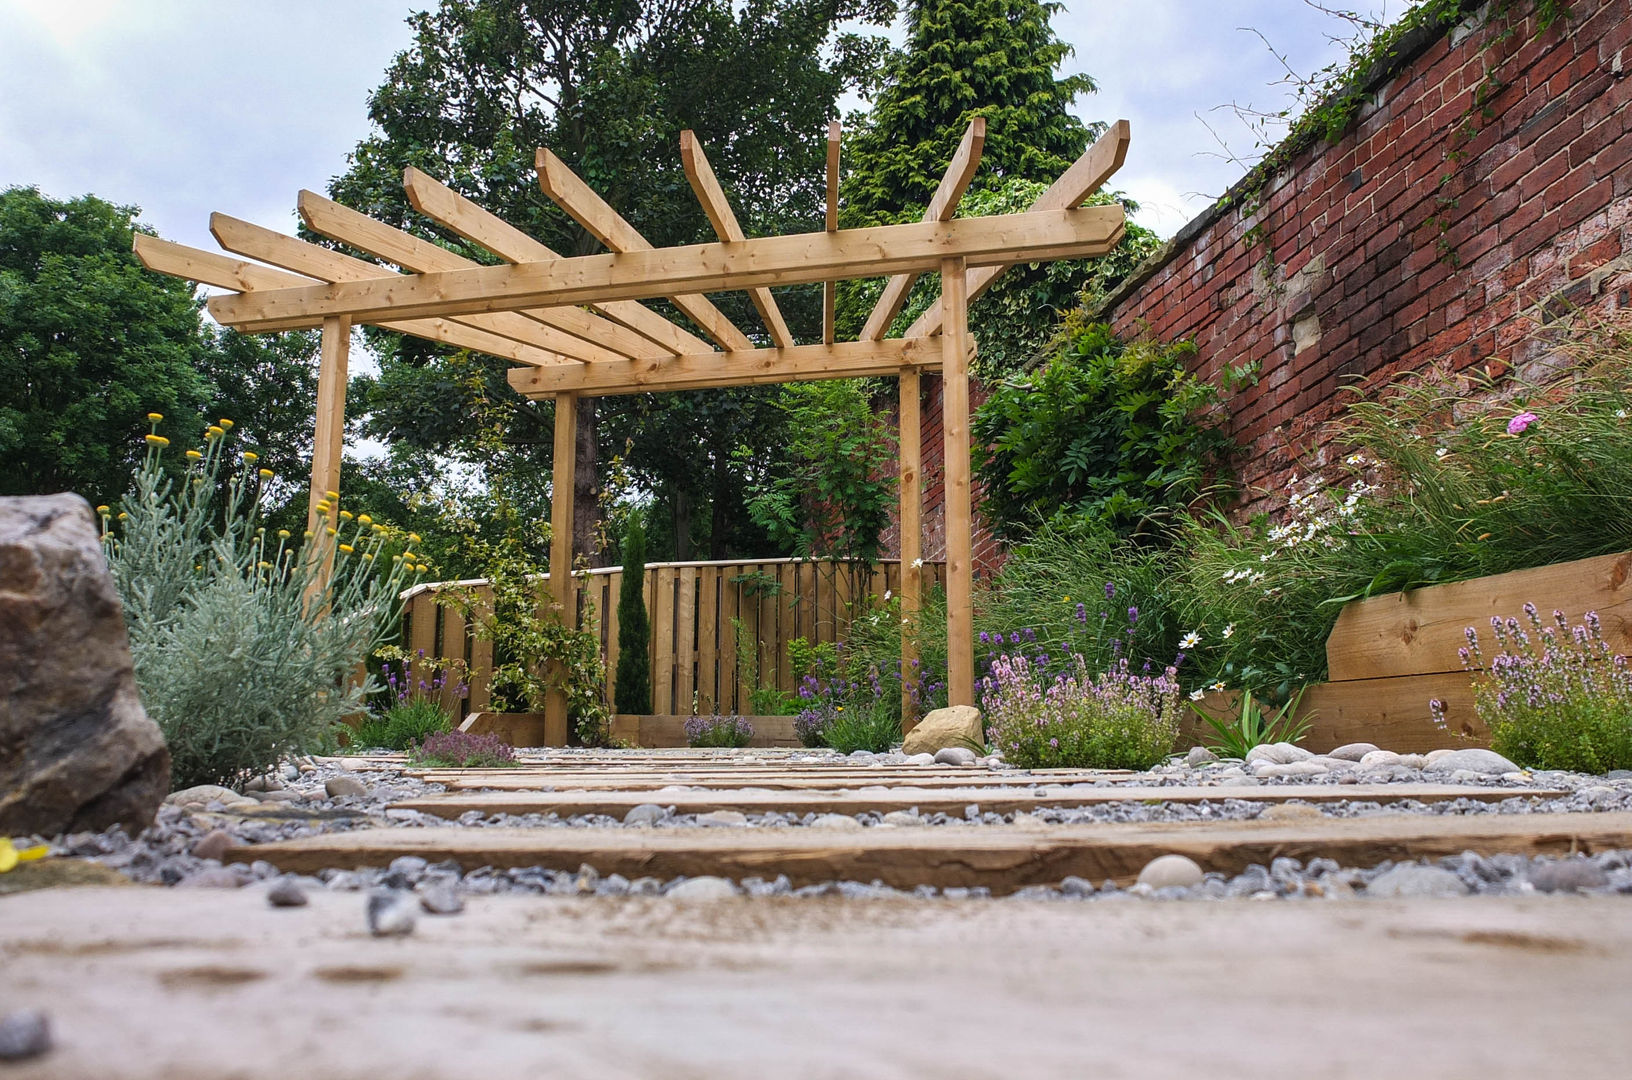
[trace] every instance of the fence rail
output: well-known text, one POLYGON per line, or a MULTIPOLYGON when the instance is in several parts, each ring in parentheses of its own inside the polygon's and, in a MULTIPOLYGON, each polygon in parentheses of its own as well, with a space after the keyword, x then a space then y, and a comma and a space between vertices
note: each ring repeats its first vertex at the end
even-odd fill
MULTIPOLYGON (((751 695, 756 688, 796 689, 788 661, 788 643, 801 636, 814 642, 843 641, 851 619, 869 597, 880 599, 900 588, 900 563, 894 559, 869 565, 823 560, 771 559, 750 561, 647 564, 643 593, 652 629, 653 714, 754 713, 751 695), (751 652, 739 655, 738 638, 751 652)), ((409 652, 464 661, 470 674, 468 698, 457 700, 449 687, 443 701, 457 717, 491 707, 489 680, 494 667, 493 642, 473 633, 467 619, 455 608, 437 603, 439 594, 456 587, 473 591, 479 604, 493 595, 483 579, 421 584, 406 592, 404 640, 409 652)), ((608 671, 608 702, 614 701, 618 645, 617 605, 624 575, 620 566, 579 573, 578 625, 596 625, 608 671)), ((944 563, 924 563, 923 585, 926 592, 943 581, 944 563)), ((540 606, 547 604, 546 575, 540 575, 540 606)))

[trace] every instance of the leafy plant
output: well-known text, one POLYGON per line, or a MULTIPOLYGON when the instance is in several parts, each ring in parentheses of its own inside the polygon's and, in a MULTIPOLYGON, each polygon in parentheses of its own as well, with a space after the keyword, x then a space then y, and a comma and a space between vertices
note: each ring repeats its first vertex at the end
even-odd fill
POLYGON ((755 733, 752 725, 745 717, 734 715, 728 716, 713 715, 691 717, 684 724, 689 746, 696 748, 746 747, 755 733))
MULTIPOLYGON (((401 588, 425 567, 406 553, 390 555, 397 538, 388 527, 338 509, 337 495, 319 504, 321 527, 302 550, 286 530, 270 537, 259 525, 261 489, 272 473, 255 467, 256 455, 228 451, 230 420, 209 426, 203 450, 189 450, 180 478, 167 477, 160 458, 169 440, 151 432, 145 457, 118 515, 102 506, 107 561, 121 596, 137 680, 145 708, 163 730, 172 755, 172 779, 178 788, 204 783, 232 784, 271 771, 282 758, 328 746, 341 719, 359 712, 374 683, 356 679, 356 669, 396 626, 401 588)), ((155 431, 162 416, 150 415, 155 431)))
MULTIPOLYGON (((902 740, 902 680, 899 658, 887 668, 841 646, 834 646, 831 654, 801 679, 798 692, 801 707, 793 726, 805 746, 823 745, 847 753, 857 750, 885 752, 902 740)), ((923 676, 921 668, 910 669, 908 676, 909 694, 917 701, 929 701, 944 692, 944 684, 923 676)))
POLYGON ((625 714, 649 714, 652 709, 651 664, 651 629, 643 594, 646 561, 645 530, 638 520, 632 520, 623 543, 622 576, 618 606, 618 658, 616 688, 616 711, 625 714))
MULTIPOLYGON (((1486 662, 1475 627, 1466 628, 1468 646, 1459 651, 1465 668, 1472 672, 1477 714, 1491 731, 1492 748, 1524 767, 1599 773, 1632 767, 1632 677, 1626 656, 1613 654, 1603 637, 1597 612, 1586 612, 1582 625, 1572 627, 1562 611, 1553 611, 1554 625, 1544 626, 1533 603, 1523 606, 1528 628, 1516 618, 1491 617, 1492 632, 1500 651, 1486 662)), ((1430 703, 1436 722, 1444 728, 1442 702, 1430 703)))
POLYGON ((1299 688, 1272 717, 1265 713, 1261 704, 1249 690, 1240 691, 1239 716, 1233 721, 1223 721, 1191 701, 1190 707, 1208 726, 1216 739, 1207 747, 1221 757, 1244 759, 1249 751, 1256 746, 1283 742, 1296 744, 1308 736, 1312 716, 1299 719, 1297 712, 1306 688, 1299 688))
POLYGON ((371 713, 357 728, 351 738, 351 744, 358 748, 381 748, 397 751, 405 750, 431 735, 452 730, 452 717, 436 701, 423 697, 415 697, 394 705, 382 714, 371 713))
POLYGON ((420 743, 409 750, 409 764, 418 767, 471 768, 494 768, 509 767, 517 764, 514 748, 495 735, 481 735, 455 730, 426 736, 420 743))

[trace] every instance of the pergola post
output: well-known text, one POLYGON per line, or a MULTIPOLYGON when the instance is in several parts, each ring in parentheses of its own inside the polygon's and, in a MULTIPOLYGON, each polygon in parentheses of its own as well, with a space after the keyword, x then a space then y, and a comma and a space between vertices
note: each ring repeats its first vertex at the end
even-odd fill
MULTIPOLYGON (((321 545, 322 538, 318 533, 324 519, 316 508, 330 490, 338 493, 343 443, 351 320, 344 316, 331 316, 323 319, 307 527, 321 545)), ((331 545, 328 558, 331 566, 333 550, 331 545)))
POLYGON ((948 652, 948 704, 974 705, 972 590, 972 563, 968 346, 966 260, 957 256, 942 261, 942 355, 947 614, 948 652))
POLYGON ((903 735, 909 733, 919 719, 910 688, 914 673, 913 662, 919 658, 916 640, 917 616, 921 606, 922 584, 922 528, 920 374, 916 367, 901 369, 898 391, 899 522, 901 638, 902 722, 903 735))
MULTIPOLYGON (((573 557, 574 493, 577 426, 577 393, 557 393, 555 397, 551 506, 550 593, 559 617, 568 628, 576 625, 576 608, 572 575, 573 557)), ((567 745, 569 726, 567 698, 563 684, 550 689, 546 702, 545 717, 546 745, 567 745)), ((566 674, 558 670, 551 674, 559 680, 566 674)))

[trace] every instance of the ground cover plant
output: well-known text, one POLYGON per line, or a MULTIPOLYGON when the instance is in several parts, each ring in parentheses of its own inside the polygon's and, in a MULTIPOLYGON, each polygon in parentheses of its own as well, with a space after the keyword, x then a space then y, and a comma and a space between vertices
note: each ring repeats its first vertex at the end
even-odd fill
POLYGON ((696 748, 719 748, 723 747, 738 748, 747 746, 754 733, 753 725, 744 717, 737 715, 717 715, 693 716, 686 721, 684 726, 689 746, 696 748))
POLYGON ((431 734, 409 750, 408 760, 410 765, 421 767, 474 768, 501 768, 516 765, 515 749, 496 735, 484 735, 455 730, 447 732, 431 734))
POLYGON ((272 473, 256 467, 256 454, 231 450, 230 420, 209 425, 203 448, 188 450, 179 476, 167 475, 161 458, 169 440, 155 432, 163 417, 152 413, 147 451, 131 491, 115 510, 101 506, 108 563, 122 601, 138 686, 146 709, 164 733, 172 758, 172 781, 178 788, 204 783, 232 784, 272 770, 281 758, 331 747, 342 719, 360 712, 375 682, 355 678, 356 668, 393 632, 400 610, 399 592, 426 567, 405 550, 392 554, 400 539, 383 525, 339 509, 336 496, 319 503, 321 528, 303 545, 285 529, 271 536, 261 524, 260 494, 272 473))
MULTIPOLYGON (((1632 768, 1632 676, 1626 656, 1614 654, 1603 638, 1598 613, 1587 611, 1581 625, 1572 626, 1562 611, 1552 612, 1553 625, 1544 625, 1534 604, 1524 605, 1524 618, 1492 616, 1491 631, 1498 651, 1486 657, 1476 628, 1466 628, 1468 645, 1459 651, 1465 668, 1473 675, 1477 716, 1490 728, 1492 747, 1520 766, 1602 774, 1611 770, 1632 768)), ((1436 721, 1444 728, 1442 703, 1432 702, 1436 721)))

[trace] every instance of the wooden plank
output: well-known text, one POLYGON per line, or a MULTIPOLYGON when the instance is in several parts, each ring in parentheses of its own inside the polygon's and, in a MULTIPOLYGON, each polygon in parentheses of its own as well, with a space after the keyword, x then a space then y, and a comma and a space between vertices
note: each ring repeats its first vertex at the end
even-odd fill
POLYGON ((435 657, 439 618, 443 610, 435 601, 435 594, 426 592, 414 597, 407 644, 410 660, 410 678, 415 689, 421 681, 428 682, 431 677, 427 660, 435 657))
POLYGON ((620 608, 623 574, 621 570, 606 576, 606 643, 607 687, 608 702, 616 706, 616 682, 618 661, 621 650, 620 633, 620 608))
MULTIPOLYGON (((428 241, 395 228, 309 190, 299 192, 297 209, 310 229, 414 273, 472 268, 482 265, 428 241)), ((547 329, 533 343, 588 361, 669 355, 664 350, 618 324, 574 307, 518 312, 521 317, 547 329)))
POLYGON ((652 654, 653 711, 659 713, 671 713, 675 711, 674 677, 675 661, 675 583, 677 570, 664 566, 656 570, 649 608, 652 619, 652 654))
MULTIPOLYGON (((1348 743, 1367 742, 1400 753, 1424 753, 1439 748, 1489 745, 1489 731, 1476 715, 1471 680, 1466 673, 1456 672, 1316 684, 1306 691, 1298 715, 1310 722, 1310 733, 1299 745, 1319 754, 1348 743), (1437 698, 1445 704, 1446 730, 1434 726, 1428 701, 1437 698)), ((1209 694, 1201 704, 1211 712, 1228 719, 1238 716, 1235 693, 1209 694)), ((1182 724, 1181 743, 1206 740, 1203 725, 1191 715, 1182 724)))
MULTIPOLYGON (((840 176, 841 129, 839 121, 829 121, 827 140, 826 165, 825 231, 832 233, 838 230, 838 203, 840 176)), ((828 279, 823 284, 823 343, 832 345, 836 338, 836 280, 828 279)))
POLYGON ((913 664, 920 659, 916 643, 917 620, 922 598, 922 564, 921 397, 920 375, 916 369, 903 368, 898 379, 898 443, 899 477, 898 502, 901 633, 902 715, 903 735, 910 732, 920 718, 913 698, 913 664))
MULTIPOLYGON (((950 220, 954 215, 958 204, 978 170, 984 143, 986 122, 984 117, 976 117, 971 121, 940 182, 922 218, 925 222, 950 220)), ((893 276, 888 280, 860 335, 860 340, 882 340, 904 305, 918 276, 915 272, 893 276)))
POLYGON ((1326 644, 1331 681, 1463 671, 1457 650, 1466 646, 1465 629, 1475 628, 1487 657, 1498 651, 1490 627, 1491 617, 1516 618, 1529 629, 1522 606, 1534 602, 1545 625, 1553 625, 1552 610, 1562 610, 1571 625, 1580 625, 1587 611, 1597 611, 1606 643, 1613 653, 1632 653, 1632 553, 1620 553, 1359 600, 1345 605, 1326 644))
MULTIPOLYGON (((348 314, 358 321, 460 316, 478 313, 669 296, 683 289, 708 292, 823 281, 831 277, 876 275, 928 269, 949 257, 962 257, 975 266, 1098 256, 1114 250, 1126 226, 1121 207, 1113 205, 791 235, 496 266, 217 296, 207 303, 216 321, 249 332, 309 328, 328 315, 348 314)), ((752 347, 744 338, 730 342, 733 349, 752 347)))
MULTIPOLYGON (((410 165, 404 172, 404 187, 415 209, 452 232, 483 247, 510 263, 546 261, 561 258, 556 252, 410 165)), ((636 302, 618 301, 590 306, 601 314, 638 334, 672 354, 707 351, 708 343, 684 330, 657 313, 636 302)))
MULTIPOLYGON (((813 642, 821 641, 820 596, 822 589, 822 563, 811 561, 795 568, 798 572, 799 617, 794 637, 803 637, 813 642)), ((794 689, 790 667, 788 690, 794 689)))
MULTIPOLYGON (((649 252, 655 250, 650 243, 552 152, 542 147, 536 151, 535 165, 542 190, 613 253, 649 252)), ((730 320, 699 292, 648 294, 663 295, 723 348, 735 350, 752 348, 751 342, 730 320)))
POLYGON ((724 568, 716 568, 718 597, 717 618, 717 708, 723 714, 741 714, 749 708, 746 700, 739 701, 736 642, 732 619, 738 615, 738 588, 729 581, 730 571, 724 568))
MULTIPOLYGON (((574 581, 572 573, 573 559, 575 465, 577 453, 577 398, 574 393, 556 395, 553 426, 550 563, 549 581, 551 597, 557 617, 570 626, 576 625, 574 581)), ((551 689, 546 699, 546 722, 552 733, 559 732, 563 735, 561 746, 565 743, 564 735, 568 728, 568 706, 564 685, 551 689)), ((558 669, 554 677, 558 682, 562 677, 558 669)))
POLYGON ((697 573, 695 569, 688 568, 677 571, 676 590, 676 624, 675 643, 676 689, 675 711, 688 716, 693 714, 697 656, 696 635, 697 607, 696 603, 697 573))
MULTIPOLYGON (((1079 206, 1105 183, 1124 164, 1132 130, 1127 120, 1119 120, 1033 203, 1028 212, 1065 209, 1079 206)), ((1006 269, 1007 265, 991 265, 969 270, 966 281, 968 302, 978 299, 1006 269)), ((937 300, 906 330, 905 337, 930 336, 940 331, 943 318, 942 304, 937 300)))
POLYGON ((1589 854, 1632 847, 1632 813, 1592 814, 1382 815, 1276 823, 1061 826, 1044 830, 1010 826, 928 829, 870 829, 842 833, 813 829, 468 829, 456 827, 362 829, 227 849, 227 862, 266 860, 284 872, 313 873, 336 866, 384 866, 403 854, 458 862, 464 870, 534 866, 571 872, 587 862, 604 875, 672 877, 714 875, 735 879, 787 875, 796 886, 831 880, 880 881, 892 886, 984 886, 999 894, 1033 884, 1056 884, 1068 876, 1128 883, 1154 858, 1167 854, 1187 855, 1207 871, 1234 874, 1283 856, 1304 860, 1325 857, 1350 866, 1453 856, 1469 850, 1486 855, 1589 854))
POLYGON ((896 341, 798 346, 788 349, 756 349, 683 355, 657 360, 619 360, 601 363, 546 367, 534 365, 510 370, 509 383, 518 393, 535 398, 567 390, 603 396, 664 390, 682 390, 895 374, 908 364, 937 369, 942 361, 941 349, 926 339, 896 341))
MULTIPOLYGON (((721 241, 741 241, 746 237, 695 133, 688 129, 681 132, 681 150, 684 170, 705 213, 721 241)), ((795 341, 769 289, 761 287, 749 290, 750 296, 765 325, 774 347, 791 349, 795 341)))
POLYGON ((457 608, 443 606, 440 610, 442 625, 441 641, 438 651, 439 658, 459 662, 447 671, 440 699, 443 706, 454 719, 456 723, 462 719, 466 701, 457 695, 460 670, 468 670, 468 647, 466 618, 457 608))
MULTIPOLYGON (((700 814, 729 809, 747 814, 856 814, 916 810, 923 815, 942 813, 962 817, 971 803, 984 812, 1004 814, 1050 809, 1073 809, 1117 803, 1222 803, 1227 800, 1274 804, 1293 802, 1316 804, 1361 801, 1387 805, 1410 800, 1427 804, 1465 799, 1491 803, 1535 793, 1512 788, 1423 783, 1419 784, 1294 785, 1247 788, 1125 786, 1083 790, 1052 788, 994 790, 981 787, 885 790, 725 790, 664 792, 659 801, 679 814, 700 814)), ((393 803, 392 808, 412 810, 452 820, 471 809, 490 815, 556 814, 562 817, 596 814, 622 817, 636 806, 655 801, 649 791, 479 792, 423 796, 393 803)))
POLYGON ((946 560, 947 565, 948 705, 974 705, 972 578, 972 509, 970 479, 970 436, 966 270, 962 259, 948 259, 942 263, 942 299, 948 313, 942 331, 943 354, 942 375, 946 560))
MULTIPOLYGON (((640 747, 687 747, 687 739, 684 729, 685 722, 691 718, 690 714, 663 714, 641 715, 619 714, 614 717, 614 734, 640 747)), ((787 716, 751 716, 747 718, 755 730, 748 745, 752 748, 790 748, 800 746, 792 722, 794 718, 787 716)), ((662 784, 655 785, 654 789, 673 782, 665 778, 662 784)))
MULTIPOLYGON (((494 652, 492 638, 482 633, 474 633, 471 645, 471 684, 468 707, 471 714, 487 709, 491 703, 491 681, 494 664, 494 652)), ((492 618, 493 592, 489 585, 474 586, 476 601, 472 614, 474 623, 480 624, 492 618)))
POLYGON ((720 712, 719 682, 717 667, 719 620, 718 592, 719 570, 712 567, 702 567, 697 570, 697 676, 696 687, 700 713, 709 714, 720 712))

